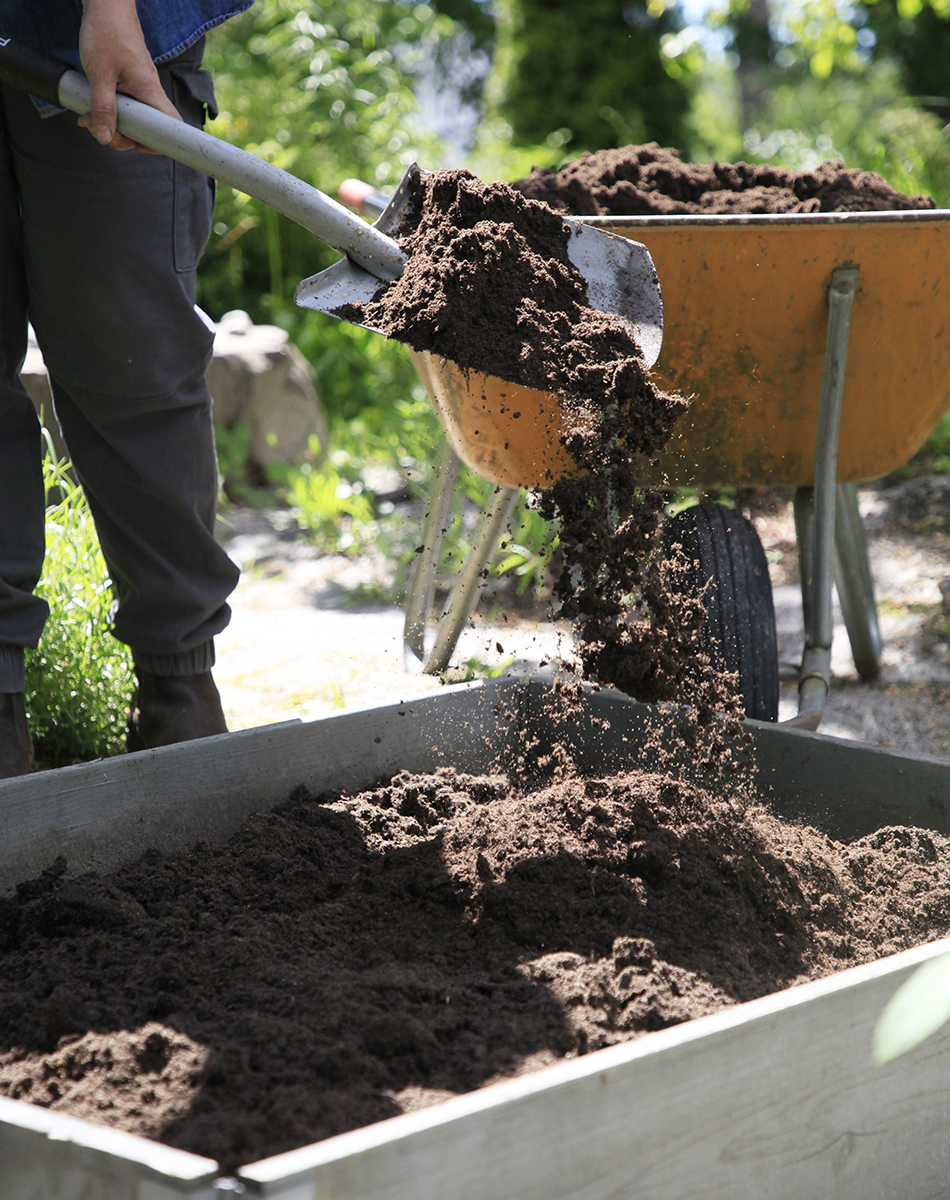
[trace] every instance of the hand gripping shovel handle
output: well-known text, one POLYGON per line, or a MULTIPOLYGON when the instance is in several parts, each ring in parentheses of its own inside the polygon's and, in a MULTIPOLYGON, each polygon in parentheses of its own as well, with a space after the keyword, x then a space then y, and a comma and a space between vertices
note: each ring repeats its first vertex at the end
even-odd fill
MULTIPOLYGON (((325 243, 343 253, 381 281, 400 277, 406 259, 396 242, 318 190, 260 158, 129 97, 117 95, 118 128, 126 137, 244 192, 300 224, 325 243)), ((0 81, 79 114, 91 112, 90 87, 84 75, 12 40, 0 38, 0 81)))

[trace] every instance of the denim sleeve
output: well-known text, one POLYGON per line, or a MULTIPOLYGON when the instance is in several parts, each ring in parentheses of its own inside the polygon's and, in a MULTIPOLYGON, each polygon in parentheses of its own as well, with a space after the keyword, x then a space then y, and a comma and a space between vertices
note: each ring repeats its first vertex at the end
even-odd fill
MULTIPOLYGON (((254 0, 138 0, 137 7, 147 45, 155 63, 165 63, 176 57, 200 39, 208 30, 250 7, 254 0)), ((0 32, 81 70, 78 46, 82 12, 82 0, 0 0, 0 32)))

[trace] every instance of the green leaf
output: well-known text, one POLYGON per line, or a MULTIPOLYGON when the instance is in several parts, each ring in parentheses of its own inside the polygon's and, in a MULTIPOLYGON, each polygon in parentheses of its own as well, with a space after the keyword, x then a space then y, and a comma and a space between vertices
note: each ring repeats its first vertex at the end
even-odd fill
POLYGON ((819 79, 827 79, 830 75, 834 65, 834 51, 832 47, 823 46, 811 57, 810 68, 813 75, 819 79))
POLYGON ((912 1049, 950 1020, 950 953, 922 965, 900 986, 885 1006, 874 1030, 872 1048, 874 1062, 879 1065, 889 1062, 912 1049))

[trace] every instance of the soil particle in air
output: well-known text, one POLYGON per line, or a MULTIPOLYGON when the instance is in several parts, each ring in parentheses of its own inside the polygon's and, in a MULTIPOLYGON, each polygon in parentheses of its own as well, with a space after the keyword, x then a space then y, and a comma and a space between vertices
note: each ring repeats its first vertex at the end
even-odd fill
POLYGON ((569 777, 523 789, 499 774, 469 777, 446 770, 424 777, 406 775, 358 795, 315 800, 300 795, 273 814, 254 816, 226 844, 146 857, 106 878, 66 879, 60 864, 0 905, 0 1094, 152 1137, 219 1160, 225 1170, 520 1073, 665 1027, 937 937, 950 929, 950 840, 918 830, 889 828, 847 845, 782 821, 743 797, 726 799, 659 775, 631 773, 605 779, 569 777))

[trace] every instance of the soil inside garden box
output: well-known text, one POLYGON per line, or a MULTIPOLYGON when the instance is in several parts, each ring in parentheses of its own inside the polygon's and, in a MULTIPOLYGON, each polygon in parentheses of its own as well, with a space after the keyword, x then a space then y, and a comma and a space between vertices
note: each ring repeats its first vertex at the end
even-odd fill
POLYGON ((66 879, 59 864, 0 905, 0 1094, 136 1132, 218 1159, 228 1169, 533 1069, 890 953, 950 932, 950 839, 919 830, 891 827, 846 846, 780 820, 739 794, 727 799, 658 775, 631 773, 608 779, 565 778, 522 789, 500 774, 468 778, 446 769, 429 777, 403 777, 354 797, 295 798, 274 813, 252 817, 226 844, 146 857, 108 877, 66 879))

